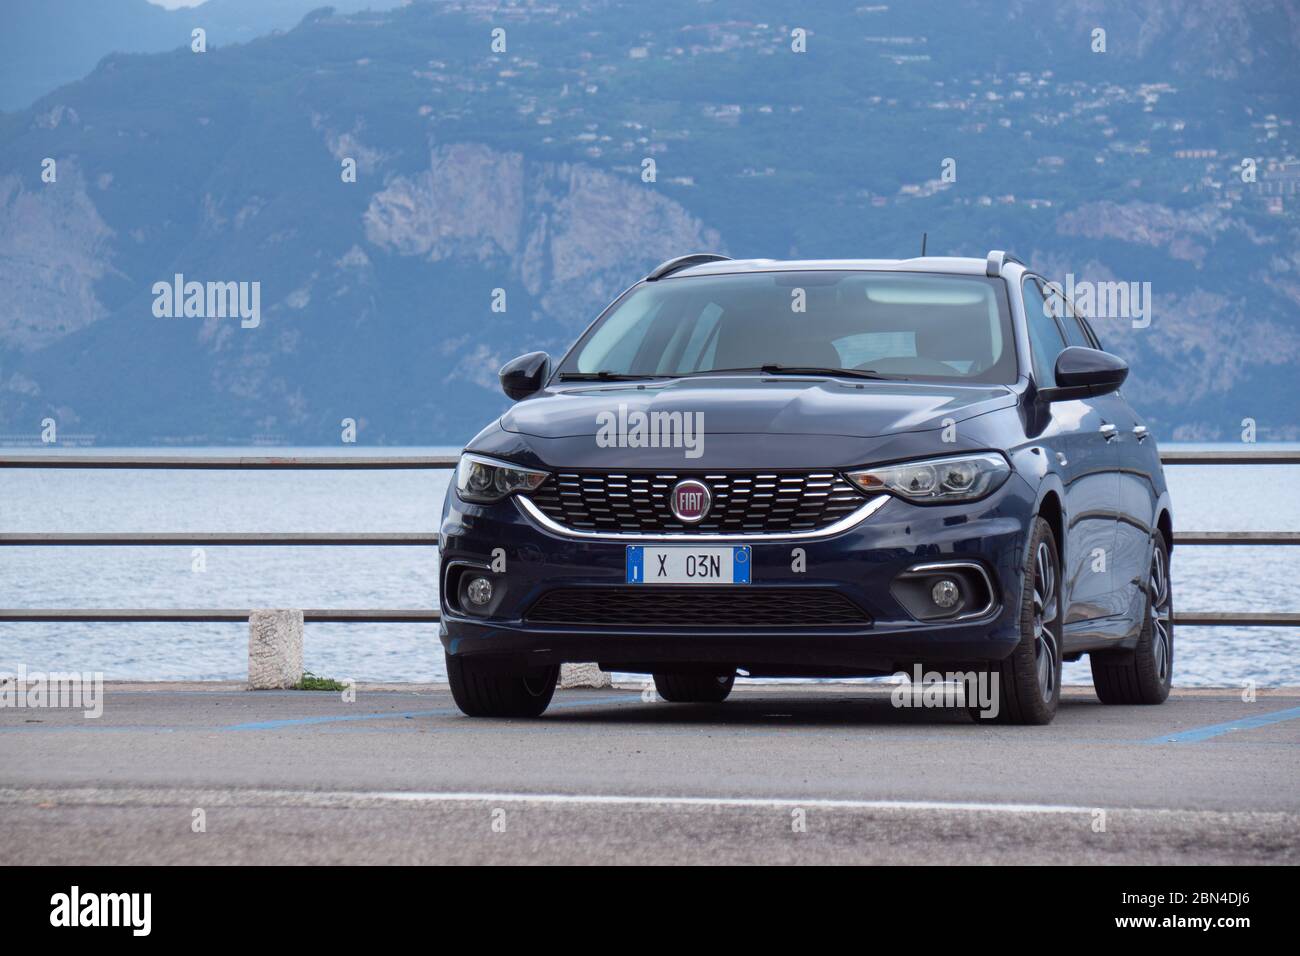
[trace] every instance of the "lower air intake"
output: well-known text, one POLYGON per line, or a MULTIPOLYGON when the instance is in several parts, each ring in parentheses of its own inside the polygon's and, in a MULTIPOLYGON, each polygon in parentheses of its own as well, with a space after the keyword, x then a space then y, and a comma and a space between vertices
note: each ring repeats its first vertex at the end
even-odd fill
POLYGON ((870 618, 862 609, 836 591, 811 588, 764 588, 742 587, 725 589, 644 587, 560 589, 546 593, 534 603, 524 618, 532 623, 576 625, 586 627, 675 627, 701 630, 742 627, 773 628, 869 624, 870 618))

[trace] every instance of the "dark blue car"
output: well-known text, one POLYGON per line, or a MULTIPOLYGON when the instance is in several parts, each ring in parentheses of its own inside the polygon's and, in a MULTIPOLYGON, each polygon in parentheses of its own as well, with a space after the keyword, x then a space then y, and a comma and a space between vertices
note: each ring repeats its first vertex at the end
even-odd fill
POLYGON ((929 673, 977 675, 993 688, 982 714, 1008 723, 1049 723, 1058 707, 1062 662, 1089 654, 1097 693, 1107 703, 1160 703, 1168 694, 1172 670, 1171 507, 1154 440, 1119 390, 1128 371, 1051 284, 996 250, 986 258, 780 262, 695 254, 666 262, 611 303, 559 362, 534 351, 501 369, 502 387, 518 403, 467 445, 444 507, 441 529, 441 633, 453 695, 465 714, 534 717, 547 708, 562 662, 598 662, 603 669, 649 673, 668 701, 715 702, 726 698, 736 677, 837 677, 929 673))

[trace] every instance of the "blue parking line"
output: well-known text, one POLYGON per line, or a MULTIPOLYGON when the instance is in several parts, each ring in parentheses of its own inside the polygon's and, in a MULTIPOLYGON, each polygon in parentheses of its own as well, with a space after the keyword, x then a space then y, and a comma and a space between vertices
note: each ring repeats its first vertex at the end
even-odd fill
MULTIPOLYGON (((358 715, 326 715, 265 721, 232 725, 221 729, 228 731, 272 730, 292 726, 302 726, 341 722, 401 719, 425 716, 452 716, 460 713, 456 707, 429 710, 373 713, 358 715)), ((626 693, 615 696, 605 696, 580 700, 553 702, 550 709, 576 707, 619 702, 640 701, 640 693, 626 693)))
POLYGON ((456 712, 452 707, 432 710, 376 713, 360 715, 327 715, 247 723, 228 726, 221 729, 228 731, 272 730, 292 726, 302 726, 338 722, 413 718, 423 716, 445 716, 456 712))
POLYGON ((1300 706, 1227 722, 1155 737, 1137 742, 1143 744, 1188 743, 1196 743, 1236 731, 1251 729, 1300 718, 1300 706))

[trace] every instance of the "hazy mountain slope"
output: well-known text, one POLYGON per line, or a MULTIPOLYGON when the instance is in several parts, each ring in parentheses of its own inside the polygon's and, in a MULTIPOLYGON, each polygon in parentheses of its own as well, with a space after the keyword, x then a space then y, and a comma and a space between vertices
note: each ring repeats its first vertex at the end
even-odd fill
MULTIPOLYGON (((307 12, 326 5, 317 0, 209 0, 198 7, 168 10, 142 0, 7 0, 0 8, 0 110, 22 109, 61 85, 86 76, 106 54, 156 52, 190 46, 192 29, 202 27, 212 47, 244 42, 276 29, 285 30, 297 24, 307 12)), ((328 5, 340 12, 395 7, 399 0, 336 0, 328 5)))
POLYGON ((1129 392, 1164 437, 1235 437, 1243 416, 1258 419, 1261 437, 1296 437, 1294 367, 1300 356, 1300 248, 1293 168, 1297 78, 1289 32, 1297 5, 1175 4, 1180 16, 1143 14, 1117 2, 1064 4, 1050 21, 1014 4, 1002 20, 973 2, 801 10, 796 21, 778 3, 729 4, 671 0, 653 7, 615 2, 486 10, 472 4, 415 5, 381 14, 314 15, 292 31, 195 55, 186 47, 152 55, 109 55, 90 76, 0 120, 0 436, 35 436, 44 416, 93 441, 334 442, 344 416, 362 421, 362 442, 461 442, 504 406, 493 376, 502 360, 536 347, 559 351, 607 300, 663 257, 706 248, 743 256, 913 256, 926 229, 932 253, 983 255, 991 246, 1014 249, 1051 275, 1151 283, 1155 306, 1149 328, 1125 319, 1099 319, 1101 336, 1135 367, 1129 392), (192 281, 261 282, 261 325, 242 329, 237 318, 155 318, 153 286, 180 273, 192 281), (1223 28, 1225 40, 1192 50, 1196 25, 1223 28), (1107 54, 1089 52, 1093 20, 1109 23, 1107 54), (1241 157, 1258 160, 1259 182, 1241 183, 1241 157), (492 27, 507 28, 508 52, 489 52, 492 27), (808 53, 790 52, 790 30, 808 29, 808 53), (58 182, 40 181, 44 157, 58 159, 58 182), (957 160, 957 182, 940 182, 942 159, 957 160), (357 182, 340 179, 342 160, 357 161, 357 182), (644 159, 656 161, 656 182, 641 181, 644 159), (491 309, 496 288, 505 289, 506 312, 491 309))

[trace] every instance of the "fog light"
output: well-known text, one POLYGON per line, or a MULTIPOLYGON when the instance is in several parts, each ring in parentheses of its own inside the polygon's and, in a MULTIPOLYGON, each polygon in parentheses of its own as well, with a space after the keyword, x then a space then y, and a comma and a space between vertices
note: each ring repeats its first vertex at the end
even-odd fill
POLYGON ((466 589, 466 595, 471 603, 480 607, 486 606, 492 599, 493 588, 490 580, 484 577, 477 577, 470 581, 466 589))
POLYGON ((935 605, 941 608, 948 609, 956 605, 961 596, 959 587, 953 579, 944 578, 935 583, 931 590, 931 598, 935 605))

